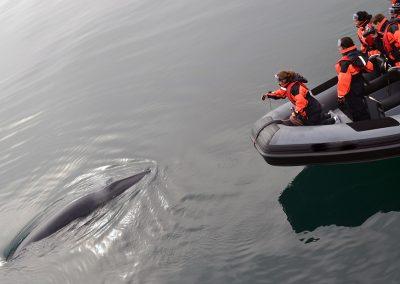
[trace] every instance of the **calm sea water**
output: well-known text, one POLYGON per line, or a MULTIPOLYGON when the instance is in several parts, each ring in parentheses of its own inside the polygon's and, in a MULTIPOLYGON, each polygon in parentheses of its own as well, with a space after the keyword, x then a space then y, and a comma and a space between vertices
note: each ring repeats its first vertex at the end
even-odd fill
POLYGON ((252 147, 249 136, 252 124, 270 108, 260 101, 261 93, 274 87, 273 74, 282 69, 294 69, 307 77, 313 86, 333 76, 337 57, 336 40, 343 35, 354 36, 352 13, 365 9, 371 13, 386 12, 389 1, 315 1, 251 0, 209 1, 177 0, 171 1, 149 0, 17 1, 0 2, 0 63, 0 250, 5 251, 22 228, 42 222, 74 199, 101 188, 109 182, 151 167, 152 173, 136 186, 84 219, 72 223, 51 237, 33 244, 13 261, 1 260, 0 283, 398 283, 400 279, 399 265, 400 249, 400 189, 397 182, 400 159, 353 165, 281 168, 268 166, 252 147))

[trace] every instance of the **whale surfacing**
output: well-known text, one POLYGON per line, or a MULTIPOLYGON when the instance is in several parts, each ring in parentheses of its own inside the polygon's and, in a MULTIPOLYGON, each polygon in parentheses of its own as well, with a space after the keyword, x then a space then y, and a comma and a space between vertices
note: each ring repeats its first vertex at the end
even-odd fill
POLYGON ((10 249, 6 258, 8 260, 14 256, 19 254, 24 248, 30 244, 41 240, 53 234, 73 221, 79 218, 82 218, 87 216, 101 206, 118 196, 137 183, 152 171, 148 168, 147 170, 121 180, 116 181, 98 191, 86 195, 74 201, 68 205, 66 207, 43 224, 39 225, 30 232, 24 239, 19 240, 15 240, 11 243, 17 243, 17 245, 10 249))

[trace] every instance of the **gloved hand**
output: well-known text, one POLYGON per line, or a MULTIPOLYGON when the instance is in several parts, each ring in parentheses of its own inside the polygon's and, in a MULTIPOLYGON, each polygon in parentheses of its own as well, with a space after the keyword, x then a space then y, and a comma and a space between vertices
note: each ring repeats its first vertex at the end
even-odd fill
POLYGON ((298 112, 293 110, 291 114, 291 117, 293 117, 300 120, 303 120, 303 116, 298 112))
POLYGON ((268 92, 264 94, 263 95, 261 99, 264 101, 266 98, 275 98, 271 95, 272 93, 273 92, 268 92))
POLYGON ((304 123, 304 119, 300 113, 293 111, 289 119, 292 124, 298 126, 303 125, 304 123))
POLYGON ((342 97, 338 97, 337 102, 338 100, 338 104, 339 106, 343 106, 345 103, 345 97, 344 96, 342 97))

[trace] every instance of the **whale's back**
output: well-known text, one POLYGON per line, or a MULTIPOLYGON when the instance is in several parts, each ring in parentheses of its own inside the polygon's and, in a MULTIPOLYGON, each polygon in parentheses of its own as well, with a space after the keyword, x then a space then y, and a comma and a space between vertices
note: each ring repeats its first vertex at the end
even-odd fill
POLYGON ((12 245, 13 248, 9 249, 5 256, 8 259, 15 255, 19 254, 25 247, 31 243, 39 241, 53 234, 77 219, 85 217, 103 205, 108 201, 112 200, 137 183, 151 171, 147 170, 137 174, 121 180, 116 181, 107 186, 99 191, 88 194, 74 201, 65 207, 65 208, 55 215, 46 220, 31 231, 29 232, 30 227, 29 226, 13 240, 12 245))

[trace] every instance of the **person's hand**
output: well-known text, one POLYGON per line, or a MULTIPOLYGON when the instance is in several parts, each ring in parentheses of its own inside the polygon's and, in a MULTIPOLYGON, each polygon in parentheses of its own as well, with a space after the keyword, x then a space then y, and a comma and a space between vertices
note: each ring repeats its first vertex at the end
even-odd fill
POLYGON ((264 101, 266 98, 271 98, 272 97, 271 94, 273 92, 268 92, 264 94, 263 95, 261 99, 264 101))
POLYGON ((291 117, 301 120, 303 119, 303 116, 298 112, 294 110, 292 110, 291 117))
POLYGON ((367 36, 371 35, 375 36, 376 34, 376 29, 372 26, 371 26, 367 28, 362 35, 363 37, 367 37, 367 36))
POLYGON ((298 112, 294 111, 291 114, 291 115, 289 119, 292 124, 296 126, 300 126, 304 124, 304 120, 302 116, 298 112))

